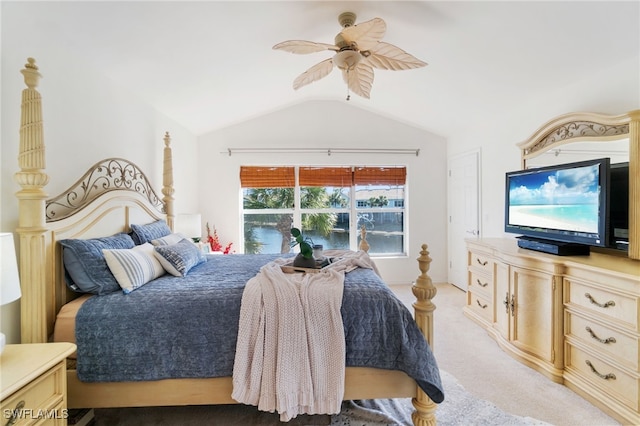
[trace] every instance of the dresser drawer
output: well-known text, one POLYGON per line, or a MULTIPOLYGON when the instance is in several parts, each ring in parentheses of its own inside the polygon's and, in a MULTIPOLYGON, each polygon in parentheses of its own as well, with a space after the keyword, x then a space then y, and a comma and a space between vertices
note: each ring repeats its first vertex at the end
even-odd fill
POLYGON ((0 408, 4 419, 9 417, 16 411, 18 419, 15 425, 30 425, 42 420, 46 417, 49 419, 43 424, 54 424, 66 415, 63 411, 56 411, 55 408, 63 406, 64 394, 63 384, 66 379, 64 376, 66 374, 64 361, 48 371, 26 386, 2 401, 0 408))
POLYGON ((637 336, 630 335, 626 334, 574 313, 567 311, 565 313, 565 334, 570 338, 574 338, 588 345, 601 354, 604 359, 612 359, 620 363, 633 370, 638 371, 639 363, 638 357, 640 353, 639 348, 640 342, 637 336))
POLYGON ((579 281, 565 278, 565 302, 570 305, 575 305, 597 314, 606 322, 611 321, 620 326, 627 328, 632 331, 638 332, 638 303, 640 298, 601 289, 579 281))
POLYGON ((467 302, 468 308, 480 317, 490 323, 493 322, 493 307, 491 301, 483 295, 474 292, 470 290, 467 293, 467 302))
POLYGON ((486 298, 491 299, 493 292, 493 285, 492 278, 488 277, 484 274, 479 274, 471 269, 468 273, 469 274, 468 285, 468 290, 473 291, 474 293, 482 295, 486 298))
POLYGON ((639 390, 640 380, 636 375, 632 375, 610 364, 596 356, 590 354, 571 344, 566 344, 565 351, 565 355, 566 369, 572 371, 577 375, 592 384, 594 388, 599 389, 604 393, 609 395, 613 398, 632 409, 637 411, 640 408, 638 398, 640 394, 639 390))
POLYGON ((492 258, 487 255, 480 253, 472 251, 468 251, 468 267, 474 269, 483 275, 484 273, 487 277, 492 278, 493 272, 493 262, 492 258))

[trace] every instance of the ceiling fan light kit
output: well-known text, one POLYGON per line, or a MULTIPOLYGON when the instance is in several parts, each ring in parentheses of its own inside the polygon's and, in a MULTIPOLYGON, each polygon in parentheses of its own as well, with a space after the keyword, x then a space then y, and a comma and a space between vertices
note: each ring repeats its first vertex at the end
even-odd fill
POLYGON ((345 12, 339 15, 338 20, 343 29, 334 39, 334 44, 320 43, 302 40, 291 40, 276 44, 273 49, 286 51, 297 54, 308 54, 327 50, 336 52, 332 58, 326 59, 310 68, 295 79, 293 85, 295 90, 329 75, 334 66, 342 71, 344 81, 350 91, 364 98, 369 99, 374 76, 373 68, 389 70, 405 70, 423 67, 427 64, 401 49, 389 43, 381 41, 386 31, 386 23, 380 18, 375 18, 359 24, 355 24, 356 15, 351 12, 345 12))
POLYGON ((343 50, 337 53, 336 54, 333 59, 334 64, 341 70, 352 70, 359 64, 361 56, 359 52, 353 50, 347 49, 348 50, 343 50))

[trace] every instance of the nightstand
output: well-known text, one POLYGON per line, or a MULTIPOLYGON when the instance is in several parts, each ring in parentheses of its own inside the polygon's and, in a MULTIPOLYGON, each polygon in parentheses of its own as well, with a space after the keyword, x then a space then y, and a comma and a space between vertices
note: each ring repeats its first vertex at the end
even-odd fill
POLYGON ((21 344, 7 345, 0 356, 0 415, 3 423, 19 425, 43 424, 50 425, 67 425, 66 364, 66 358, 76 350, 76 346, 71 343, 43 343, 41 344, 21 344))

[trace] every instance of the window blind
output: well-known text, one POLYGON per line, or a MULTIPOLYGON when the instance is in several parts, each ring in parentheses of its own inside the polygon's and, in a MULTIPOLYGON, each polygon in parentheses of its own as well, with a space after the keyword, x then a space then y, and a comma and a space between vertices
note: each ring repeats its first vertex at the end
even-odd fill
POLYGON ((358 167, 354 169, 353 182, 356 185, 404 185, 406 181, 406 167, 358 167))
POLYGON ((352 185, 352 167, 300 167, 299 172, 299 185, 304 186, 325 187, 323 186, 344 187, 348 187, 352 185))
POLYGON ((295 186, 295 180, 294 167, 271 167, 249 166, 241 166, 240 171, 240 175, 241 187, 246 188, 286 188, 295 186))
MULTIPOLYGON (((299 167, 299 186, 314 186, 319 187, 326 186, 347 187, 353 185, 404 185, 406 181, 406 167, 299 167)), ((294 167, 241 166, 240 172, 241 188, 271 188, 294 187, 295 183, 294 167)))

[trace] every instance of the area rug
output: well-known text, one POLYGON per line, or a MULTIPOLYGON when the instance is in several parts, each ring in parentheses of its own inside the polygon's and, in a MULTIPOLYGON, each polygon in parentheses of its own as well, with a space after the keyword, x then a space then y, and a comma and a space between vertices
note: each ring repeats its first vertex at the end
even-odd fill
MULTIPOLYGON (((281 423, 277 414, 260 412, 254 407, 242 405, 221 405, 216 406, 154 407, 103 409, 95 409, 94 426, 145 426, 178 425, 187 426, 218 425, 276 425, 281 423)), ((442 383, 445 390, 445 401, 439 404, 436 412, 438 425, 447 426, 520 426, 549 425, 544 422, 528 417, 521 417, 509 414, 487 401, 476 398, 465 390, 453 376, 441 370, 442 383)), ((411 425, 411 414, 414 410, 409 398, 398 399, 347 401, 343 403, 341 413, 334 415, 299 416, 285 424, 297 426, 303 425, 362 426, 411 425)))

